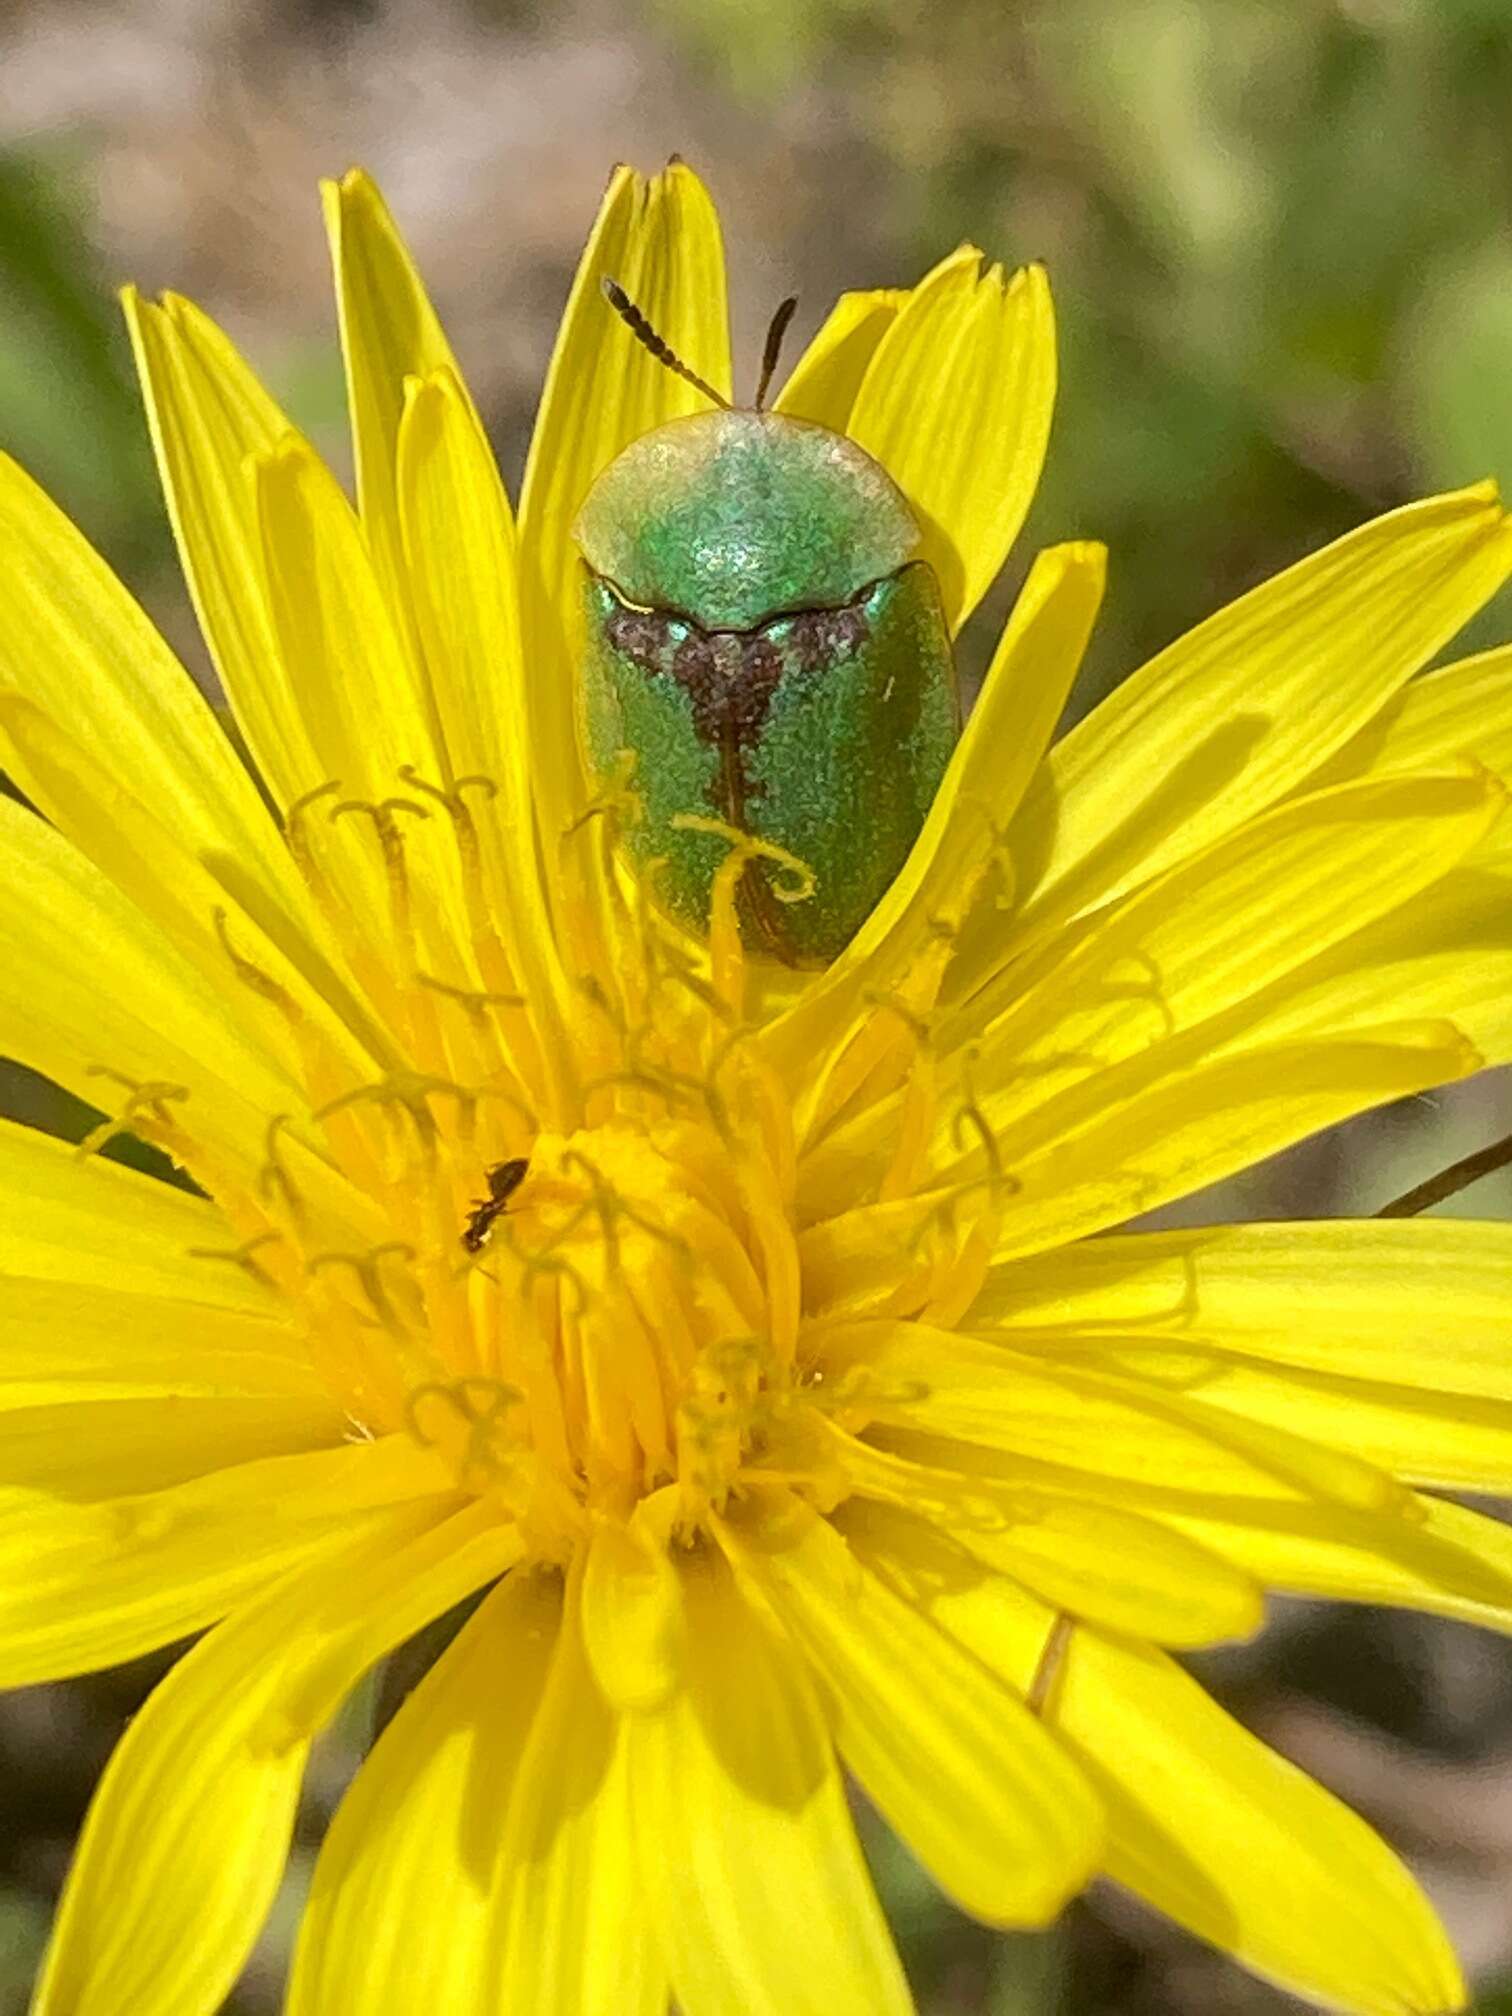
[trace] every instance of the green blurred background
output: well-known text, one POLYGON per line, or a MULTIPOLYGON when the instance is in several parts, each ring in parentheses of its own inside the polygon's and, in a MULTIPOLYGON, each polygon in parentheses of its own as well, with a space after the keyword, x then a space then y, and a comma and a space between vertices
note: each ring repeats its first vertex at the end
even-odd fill
MULTIPOLYGON (((573 262, 614 158, 651 168, 677 150, 704 170, 724 210, 743 370, 775 300, 796 288, 806 333, 841 288, 906 283, 964 237, 1009 261, 1045 260, 1059 305, 1063 382, 1049 470, 1023 545, 1094 535, 1112 546, 1110 596, 1077 701, 1082 706, 1213 606, 1366 516, 1429 489, 1512 471, 1512 5, 1500 0, 1300 0, 1264 6, 1178 0, 1010 5, 1001 0, 564 0, 360 0, 306 7, 289 0, 10 0, 0 24, 0 441, 42 479, 134 586, 200 678, 207 678, 162 517, 113 291, 123 279, 190 292, 226 322, 296 417, 345 468, 341 393, 314 182, 360 159, 380 177, 426 271, 513 481, 573 262)), ((1207 1662, 1208 1678, 1252 1721, 1369 1813, 1415 1859, 1483 1986, 1482 2010, 1511 2009, 1512 1664, 1502 1644, 1457 1627, 1291 1603, 1260 1642, 1207 1662)), ((1262 2016, 1297 2006, 1102 1890, 1046 1937, 1003 1938, 966 1923, 868 1821, 868 1844, 925 2016, 1262 2016)), ((165 1661, 0 1700, 0 2016, 18 2016, 87 1793, 119 1729, 165 1661)), ((1301 1215, 1367 1209, 1512 1124, 1512 1094, 1490 1079, 1358 1124, 1251 1175, 1203 1207, 1207 1215, 1301 1215)), ((320 1747, 289 1887, 234 2003, 235 2016, 269 2016, 320 1829, 359 1757, 374 1704, 361 1699, 320 1747)), ((85 1110, 10 1068, 0 1104, 35 1124, 82 1133, 85 1110)), ((1017 562, 964 643, 967 669, 979 668, 1023 563, 1017 562)), ((1506 1213, 1512 1189, 1496 1178, 1450 1209, 1506 1213)), ((1457 650, 1512 637, 1505 596, 1457 650)), ((802 1939, 803 1902, 772 1936, 802 1939)))

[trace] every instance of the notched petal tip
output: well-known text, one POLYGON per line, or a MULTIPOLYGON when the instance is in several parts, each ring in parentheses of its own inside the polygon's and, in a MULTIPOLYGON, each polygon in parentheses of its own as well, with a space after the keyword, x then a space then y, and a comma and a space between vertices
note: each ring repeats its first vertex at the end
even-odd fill
POLYGON ((295 481, 314 458, 312 450, 297 432, 291 429, 284 433, 268 448, 252 452, 244 458, 242 467, 257 489, 271 483, 295 481))
POLYGON ((321 177, 319 187, 322 204, 328 219, 341 217, 359 206, 367 207, 387 216, 387 207, 377 180, 365 167, 355 163, 338 177, 321 177))

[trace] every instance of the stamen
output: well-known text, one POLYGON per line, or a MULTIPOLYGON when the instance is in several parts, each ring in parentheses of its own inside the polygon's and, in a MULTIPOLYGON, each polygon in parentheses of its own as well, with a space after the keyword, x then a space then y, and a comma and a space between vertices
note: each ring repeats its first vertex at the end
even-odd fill
POLYGON ((455 1439, 449 1434, 431 1436, 420 1424, 420 1406, 426 1400, 437 1400, 458 1416, 466 1434, 459 1469, 461 1477, 475 1469, 490 1478, 498 1476, 504 1467, 493 1447, 493 1433, 503 1422, 510 1407, 524 1401, 522 1390, 506 1382, 473 1376, 446 1382, 425 1382, 411 1389, 406 1397, 404 1413, 406 1429, 422 1448, 445 1447, 455 1439))
MULTIPOLYGON (((721 1021, 729 1023, 733 1012, 729 1005, 693 967, 683 959, 679 951, 663 938, 658 943, 658 979, 684 989, 698 1005, 721 1021)), ((744 1032, 731 1031, 731 1039, 737 1034, 744 1032)))
POLYGON ((878 1189, 878 1202, 889 1203, 910 1195, 926 1174, 929 1147, 935 1131, 938 1108, 936 1056, 926 1033, 919 1041, 905 1086, 892 1159, 878 1189))
POLYGON ((397 814, 403 812, 422 819, 429 819, 428 809, 411 799, 392 797, 379 801, 351 799, 340 801, 328 814, 331 822, 352 814, 360 814, 371 820, 379 844, 385 875, 388 881, 393 928, 401 943, 412 950, 414 937, 413 898, 397 814))
POLYGON ((295 1116, 287 1112, 276 1114, 269 1119, 265 1131, 265 1161, 257 1176, 257 1192, 270 1205, 276 1197, 281 1197, 292 1218, 298 1223, 303 1219, 304 1201, 280 1157, 278 1137, 284 1128, 292 1126, 295 1116))
POLYGON ((229 913, 224 906, 216 905, 212 914, 214 927, 222 947, 237 977, 255 993, 272 1004, 295 1025, 302 1020, 299 1009, 285 989, 259 966, 236 948, 229 933, 229 913))
POLYGON ((618 839, 618 821, 622 818, 629 824, 638 824, 643 816, 643 803, 632 782, 638 763, 637 753, 629 748, 617 751, 614 763, 600 791, 565 828, 559 841, 559 855, 565 859, 568 844, 601 820, 608 826, 614 838, 618 839))
POLYGON ((744 955, 737 914, 736 895, 747 866, 757 860, 769 860, 789 879, 786 884, 775 880, 769 885, 774 899, 788 905, 810 899, 818 885, 815 871, 788 850, 710 816, 686 812, 675 814, 670 823, 675 830, 704 833, 726 842, 729 851, 715 874, 711 891, 709 937, 711 970, 716 993, 723 999, 733 1020, 741 1021, 744 1013, 744 955))
POLYGON ((762 1261, 771 1346, 781 1367, 793 1362, 801 1318, 801 1270, 795 1237, 768 1165, 755 1158, 740 1167, 740 1186, 746 1206, 748 1221, 762 1261))
POLYGON ((874 1011, 859 1022, 848 1039, 832 1051, 806 1103, 801 1127, 806 1148, 812 1150, 840 1121, 865 1086, 873 1083, 880 1070, 900 1049, 900 1034, 912 1037, 914 1055, 930 1035, 930 1021, 899 993, 868 989, 861 996, 862 1005, 874 1011), (888 1025, 888 1015, 903 1025, 902 1032, 888 1025))
POLYGON ((1018 873, 1009 842, 1009 828, 998 825, 989 813, 987 821, 989 841, 982 877, 983 884, 992 869, 996 867, 1002 886, 994 900, 994 907, 1001 912, 1013 909, 1018 883, 1018 873))
POLYGON ((424 971, 418 971, 413 975, 417 983, 461 1005, 478 1028, 488 1027, 488 1009, 495 1007, 522 1008, 526 1006, 525 997, 520 993, 470 988, 448 982, 424 971))
POLYGON ((948 1189, 939 1208, 920 1230, 921 1235, 934 1223, 945 1222, 953 1238, 957 1204, 976 1192, 986 1192, 986 1201, 953 1254, 937 1253, 929 1295, 919 1313, 919 1320, 945 1328, 955 1328, 964 1318, 982 1288, 996 1248, 1005 1201, 1020 1190, 1020 1182, 1005 1170, 997 1138, 975 1095, 971 1081, 971 1068, 979 1053, 969 1050, 961 1066, 966 1094, 952 1121, 952 1140, 958 1151, 965 1153, 967 1134, 974 1135, 989 1165, 986 1177, 964 1179, 948 1189))
POLYGON ((520 1285, 522 1296, 527 1297, 542 1277, 565 1278, 571 1282, 574 1292, 573 1318, 581 1318, 588 1312, 592 1299, 589 1288, 581 1273, 571 1260, 557 1250, 565 1234, 587 1218, 586 1206, 561 1234, 535 1249, 522 1249, 513 1225, 503 1220, 495 1227, 493 1248, 507 1250, 520 1267, 522 1277, 520 1285))
POLYGON ((450 788, 435 784, 420 776, 416 765, 406 762, 398 765, 398 775, 407 786, 421 792, 443 806, 453 817, 471 828, 473 824, 471 814, 460 794, 460 788, 463 783, 486 787, 486 795, 491 798, 497 794, 497 786, 493 780, 481 774, 460 780, 450 788))
POLYGON ((619 1193, 584 1153, 569 1149, 561 1158, 562 1169, 574 1167, 582 1170, 592 1186, 582 1215, 592 1214, 598 1216, 607 1251, 609 1272, 618 1276, 622 1266, 619 1242, 619 1223, 624 1220, 677 1252, 689 1254, 688 1242, 642 1213, 619 1193))
POLYGON ((74 1159, 84 1161, 121 1133, 131 1133, 165 1147, 170 1141, 184 1146, 184 1137, 174 1125, 167 1101, 184 1102, 190 1098, 189 1088, 166 1081, 137 1081, 109 1066, 95 1065, 88 1067, 88 1076, 105 1078, 125 1088, 128 1095, 117 1115, 99 1122, 74 1146, 74 1159))
POLYGON ((229 1263, 240 1267, 260 1283, 270 1286, 275 1285, 273 1276, 254 1259, 257 1251, 270 1244, 282 1244, 283 1234, 272 1228, 254 1236, 236 1247, 227 1249, 197 1247, 186 1249, 187 1257, 229 1263))
POLYGON ((331 779, 307 791, 293 801, 286 810, 283 823, 285 840, 301 869, 308 867, 318 874, 310 851, 306 818, 310 808, 326 799, 338 795, 342 787, 340 780, 331 779))
MULTIPOLYGON (((462 868, 462 879, 471 909, 479 902, 484 878, 481 848, 475 819, 461 794, 460 784, 449 790, 426 781, 419 776, 413 764, 399 765, 398 774, 405 783, 441 805, 451 818, 462 868)), ((497 794, 497 788, 491 779, 479 776, 464 780, 470 784, 486 786, 490 799, 497 794)), ((404 800, 386 800, 389 807, 424 811, 404 800)), ((479 912, 473 918, 475 929, 483 914, 479 912)))
POLYGON ((980 1046, 973 1046, 964 1055, 961 1066, 964 1097, 952 1120, 952 1142, 959 1154, 966 1154, 966 1134, 973 1133, 988 1162, 993 1187, 1009 1186, 1015 1192, 1020 1186, 1004 1170, 997 1138, 975 1094, 973 1083, 974 1068, 980 1059, 980 1046))
POLYGON ((407 1334, 398 1312, 381 1279, 380 1266, 385 1259, 396 1258, 411 1266, 416 1260, 416 1250, 404 1241, 389 1241, 361 1253, 333 1250, 309 1256, 305 1264, 305 1272, 312 1277, 339 1266, 350 1269, 355 1275, 378 1321, 396 1338, 403 1338, 407 1334))
MULTIPOLYGON (((581 974, 599 968, 634 1013, 635 996, 645 988, 635 955, 636 937, 618 867, 618 841, 622 824, 640 820, 640 798, 627 785, 635 763, 632 752, 623 752, 601 792, 561 832, 558 841, 558 885, 553 906, 561 928, 564 958, 570 969, 581 974)), ((597 1061, 590 1046, 585 1062, 597 1061)))
POLYGON ((386 1108, 392 1106, 404 1111, 411 1120, 422 1143, 428 1150, 433 1147, 436 1135, 436 1123, 425 1102, 429 1095, 441 1093, 454 1097, 464 1105, 477 1099, 478 1091, 439 1075, 408 1071, 401 1071, 349 1089, 326 1102, 314 1112, 312 1118, 322 1121, 352 1106, 370 1102, 386 1108))
POLYGON ((1066 1612, 1058 1611, 1052 1623, 1025 1697, 1027 1706, 1038 1716, 1045 1718, 1052 1688, 1059 1675, 1075 1627, 1073 1619, 1066 1612))
POLYGON ((682 1073, 662 1072, 644 1064, 602 1074, 584 1081, 582 1089, 585 1100, 595 1091, 622 1088, 643 1090, 664 1101, 669 1113, 686 1108, 704 1088, 702 1082, 682 1073))

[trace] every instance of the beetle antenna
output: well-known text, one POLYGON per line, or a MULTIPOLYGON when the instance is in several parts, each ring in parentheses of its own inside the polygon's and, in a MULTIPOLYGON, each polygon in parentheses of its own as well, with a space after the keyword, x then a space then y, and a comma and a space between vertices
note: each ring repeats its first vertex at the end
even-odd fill
POLYGON ((774 314, 767 333, 754 405, 756 411, 761 413, 779 359, 785 335, 798 304, 798 296, 789 296, 780 303, 774 314))
POLYGON ((605 274, 600 283, 605 298, 639 341, 656 360, 703 394, 721 409, 730 410, 731 403, 678 357, 620 285, 605 274))

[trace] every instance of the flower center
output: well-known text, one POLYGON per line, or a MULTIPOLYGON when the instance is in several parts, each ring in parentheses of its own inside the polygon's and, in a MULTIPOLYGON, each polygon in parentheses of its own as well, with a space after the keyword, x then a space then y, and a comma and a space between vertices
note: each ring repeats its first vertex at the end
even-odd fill
POLYGON ((736 923, 738 881, 753 854, 774 853, 795 901, 810 885, 790 858, 700 815, 686 821, 726 843, 705 946, 663 920, 615 848, 617 801, 608 798, 558 835, 549 915, 514 914, 538 864, 477 777, 442 792, 405 769, 407 797, 358 802, 328 788, 291 810, 285 831, 329 932, 331 962, 316 986, 248 916, 213 918, 220 951, 280 1058, 287 1111, 222 1115, 172 1085, 121 1080, 126 1097, 83 1150, 128 1127, 165 1148, 222 1207, 228 1237, 200 1258, 244 1267, 281 1294, 358 1439, 406 1436, 436 1457, 437 1477, 496 1505, 537 1559, 566 1561, 594 1528, 648 1508, 687 1535, 747 1485, 791 1484, 821 1501, 843 1495, 825 1425, 859 1398, 829 1382, 812 1326, 799 1364, 805 1280, 832 1311, 949 1321, 973 1294, 991 1244, 975 1220, 1003 1187, 976 1175, 912 1202, 937 1104, 924 1024, 947 939, 895 996, 852 1005, 856 1033, 831 1058, 788 1058, 786 1072, 810 1071, 808 1131, 826 1145, 812 1158, 782 1072, 760 1042, 769 976, 750 971, 736 923), (900 1110, 876 1138, 824 1130, 890 1095, 900 1110), (844 1213, 871 1197, 887 1224, 851 1226, 844 1213), (816 1217, 840 1228, 812 1243, 816 1217))
POLYGON ((624 1516, 638 1500, 675 1485, 674 1517, 690 1522, 723 1496, 787 1390, 796 1322, 796 1262, 785 1220, 763 1198, 771 1187, 733 1164, 729 1146, 711 1125, 690 1120, 642 1126, 622 1119, 567 1135, 542 1133, 497 1212, 485 1213, 467 1281, 467 1365, 452 1378, 414 1382, 406 1393, 410 1429, 442 1451, 465 1488, 497 1495, 542 1554, 564 1552, 595 1513, 624 1516))

